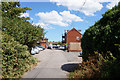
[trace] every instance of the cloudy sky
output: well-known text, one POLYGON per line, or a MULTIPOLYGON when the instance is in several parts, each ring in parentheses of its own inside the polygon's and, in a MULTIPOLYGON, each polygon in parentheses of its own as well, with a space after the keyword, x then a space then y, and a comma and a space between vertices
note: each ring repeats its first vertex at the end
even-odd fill
POLYGON ((98 21, 107 10, 112 8, 113 6, 117 5, 120 0, 25 0, 21 0, 21 7, 28 7, 32 9, 31 11, 27 11, 26 13, 22 14, 21 13, 21 17, 30 17, 30 22, 33 22, 33 25, 39 25, 43 28, 44 28, 47 33, 46 32, 45 38, 46 36, 49 40, 50 41, 61 41, 63 32, 64 34, 64 30, 69 30, 73 28, 73 27, 77 29, 78 30, 82 30, 81 34, 82 33, 83 35, 86 29, 87 29, 95 23, 95 21, 98 21))

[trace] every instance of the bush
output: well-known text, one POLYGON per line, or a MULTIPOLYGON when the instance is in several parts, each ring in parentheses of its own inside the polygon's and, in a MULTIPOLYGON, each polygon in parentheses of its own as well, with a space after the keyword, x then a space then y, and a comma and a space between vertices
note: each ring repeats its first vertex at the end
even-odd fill
POLYGON ((12 37, 8 35, 3 32, 2 33, 2 78, 20 78, 23 74, 25 72, 31 68, 31 65, 36 64, 36 59, 32 57, 28 51, 27 50, 28 47, 25 45, 23 45, 16 41, 12 37))
POLYGON ((1 46, 2 39, 2 35, 1 34, 2 34, 0 30, 0 78, 2 77, 1 73, 2 75, 2 44, 1 46))
POLYGON ((113 56, 111 52, 107 52, 106 54, 109 54, 107 55, 109 56, 104 58, 101 54, 102 53, 94 52, 95 55, 93 56, 89 56, 88 59, 90 60, 85 61, 81 64, 80 64, 78 69, 71 73, 70 74, 69 76, 71 80, 73 78, 77 79, 76 78, 85 80, 88 79, 98 79, 99 77, 99 80, 110 78, 119 78, 120 70, 120 62, 114 57, 113 56))
POLYGON ((81 43, 82 48, 83 52, 83 57, 84 61, 83 62, 76 71, 71 73, 70 76, 71 80, 73 78, 77 79, 76 78, 84 79, 86 80, 86 78, 89 79, 93 78, 96 79, 103 80, 101 79, 115 78, 119 78, 120 70, 120 1, 118 5, 119 6, 116 6, 110 10, 109 10, 103 14, 103 18, 102 18, 98 21, 92 26, 88 29, 86 30, 82 38, 81 43))
MULTIPOLYGON (((115 46, 120 44, 120 4, 119 2, 118 6, 116 6, 110 10, 109 10, 103 14, 103 18, 102 18, 98 21, 92 26, 88 29, 86 30, 82 38, 81 43, 82 41, 81 46, 83 51, 83 55, 84 59, 87 59, 89 55, 94 55, 94 51, 97 51, 101 53, 106 53, 108 51, 112 52, 115 57, 119 58, 120 54, 119 46, 115 46)), ((107 54, 103 54, 104 56, 107 54)))

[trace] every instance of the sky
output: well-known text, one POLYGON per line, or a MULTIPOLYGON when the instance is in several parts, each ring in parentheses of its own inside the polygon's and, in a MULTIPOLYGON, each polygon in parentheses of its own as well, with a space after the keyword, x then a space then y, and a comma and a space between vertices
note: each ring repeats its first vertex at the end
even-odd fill
POLYGON ((77 30, 81 30, 81 33, 84 34, 85 30, 89 28, 90 26, 94 25, 95 21, 101 20, 99 19, 102 18, 102 14, 104 14, 107 10, 112 8, 113 6, 117 5, 120 0, 38 0, 40 1, 36 0, 20 0, 21 7, 27 7, 33 9, 25 13, 21 13, 21 17, 30 17, 29 23, 30 22, 34 25, 40 25, 43 29, 44 27, 45 33, 46 31, 45 37, 48 38, 49 41, 61 41, 62 39, 62 35, 64 32, 64 30, 71 30, 72 28, 76 28, 77 30))

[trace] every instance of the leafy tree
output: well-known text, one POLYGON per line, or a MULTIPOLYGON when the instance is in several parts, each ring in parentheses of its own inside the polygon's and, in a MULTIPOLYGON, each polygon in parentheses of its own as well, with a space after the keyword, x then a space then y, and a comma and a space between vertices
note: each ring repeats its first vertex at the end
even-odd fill
POLYGON ((20 6, 20 2, 2 2, 2 10, 1 8, 2 12, 2 17, 6 17, 13 18, 20 16, 20 13, 25 13, 27 9, 28 10, 30 10, 32 9, 27 7, 21 8, 20 6))
POLYGON ((54 45, 62 45, 62 42, 58 41, 59 42, 51 43, 54 45))
POLYGON ((34 26, 29 22, 26 20, 29 18, 23 18, 25 17, 21 18, 19 17, 21 12, 22 13, 26 12, 26 10, 31 10, 31 9, 26 7, 22 8, 20 8, 20 3, 18 2, 10 2, 6 3, 8 2, 3 2, 2 5, 3 5, 2 10, 3 15, 1 16, 3 16, 2 21, 3 21, 2 26, 2 31, 3 31, 8 34, 14 37, 15 40, 20 42, 21 44, 26 45, 29 47, 29 50, 35 45, 37 41, 41 41, 39 40, 41 39, 43 34, 44 34, 44 29, 38 26, 34 26))
POLYGON ((15 40, 20 42, 21 44, 26 45, 30 48, 38 41, 40 41, 41 37, 42 39, 43 31, 44 31, 41 27, 35 26, 34 26, 30 23, 26 21, 24 21, 18 18, 10 19, 7 17, 3 17, 3 21, 4 21, 2 25, 2 28, 4 32, 14 37, 15 40))
MULTIPOLYGON (((29 22, 26 20, 29 18, 20 18, 20 13, 25 13, 27 9, 28 10, 32 10, 31 9, 26 7, 22 8, 20 8, 20 3, 18 2, 2 2, 2 10, 1 8, 0 12, 2 12, 2 44, 2 49, 0 49, 0 52, 2 52, 2 78, 20 78, 23 74, 25 72, 31 68, 31 65, 36 64, 36 59, 31 56, 28 50, 29 49, 39 40, 40 40, 44 30, 40 27, 36 26, 34 26, 29 22)), ((0 36, 1 39, 1 34, 0 36)), ((0 67, 1 69, 1 65, 0 67)), ((1 33, 1 30, 0 32, 1 33)))

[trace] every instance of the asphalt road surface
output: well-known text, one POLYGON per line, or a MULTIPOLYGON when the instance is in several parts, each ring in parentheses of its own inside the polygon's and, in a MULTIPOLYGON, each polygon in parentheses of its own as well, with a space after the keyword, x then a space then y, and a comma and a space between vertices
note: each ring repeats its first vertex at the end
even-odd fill
POLYGON ((75 68, 77 68, 79 62, 80 64, 82 61, 82 57, 79 57, 79 52, 66 52, 61 50, 57 50, 53 49, 54 50, 47 49, 43 51, 42 51, 38 54, 32 55, 37 58, 38 58, 39 62, 40 61, 35 68, 31 70, 26 73, 25 74, 23 77, 24 78, 31 78, 32 80, 36 80, 36 78, 68 78, 69 71, 70 72, 74 71, 75 68))

